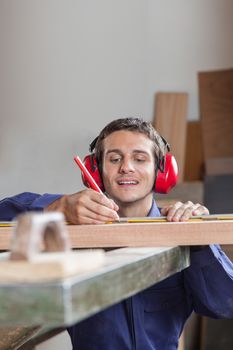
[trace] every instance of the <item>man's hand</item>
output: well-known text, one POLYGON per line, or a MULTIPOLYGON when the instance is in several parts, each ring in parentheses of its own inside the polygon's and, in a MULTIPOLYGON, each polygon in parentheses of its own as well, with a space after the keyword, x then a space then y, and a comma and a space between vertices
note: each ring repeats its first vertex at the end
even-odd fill
POLYGON ((70 195, 65 195, 60 198, 49 205, 44 211, 58 211, 63 212, 67 221, 72 224, 99 224, 103 223, 107 221, 112 221, 119 220, 119 217, 117 213, 118 209, 119 209, 116 203, 112 200, 108 198, 103 194, 97 192, 91 189, 87 189, 70 195))
POLYGON ((186 202, 187 203, 178 202, 173 205, 170 205, 166 207, 162 208, 161 213, 162 215, 167 216, 167 220, 170 221, 186 221, 192 216, 203 215, 207 215, 209 214, 209 210, 205 207, 200 204, 195 204, 190 201, 186 202))

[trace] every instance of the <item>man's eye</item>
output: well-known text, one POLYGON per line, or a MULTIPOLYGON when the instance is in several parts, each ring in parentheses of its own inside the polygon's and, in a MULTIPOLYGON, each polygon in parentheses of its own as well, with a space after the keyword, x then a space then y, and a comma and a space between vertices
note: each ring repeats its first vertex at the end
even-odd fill
POLYGON ((135 158, 136 162, 145 162, 145 158, 136 158, 136 160, 135 158))
POLYGON ((113 157, 115 158, 111 158, 110 161, 112 163, 116 163, 120 162, 121 158, 119 157, 113 157))

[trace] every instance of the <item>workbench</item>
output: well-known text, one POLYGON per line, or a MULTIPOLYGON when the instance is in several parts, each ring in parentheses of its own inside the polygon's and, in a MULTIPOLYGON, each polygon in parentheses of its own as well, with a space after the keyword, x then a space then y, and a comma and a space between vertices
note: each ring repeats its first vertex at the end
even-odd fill
MULTIPOLYGON (((92 271, 81 273, 54 281, 48 282, 1 283, 0 294, 0 326, 5 328, 0 328, 0 346, 1 350, 18 349, 24 350, 32 348, 32 344, 36 344, 62 330, 68 326, 77 323, 109 306, 137 293, 189 266, 189 245, 201 245, 211 243, 233 244, 233 221, 230 217, 225 220, 198 221, 170 223, 125 223, 98 225, 67 225, 67 231, 73 248, 115 248, 106 252, 105 264, 92 271), (13 330, 5 327, 15 327, 13 330), (128 248, 118 248, 128 246, 128 248)), ((0 227, 0 250, 9 250, 13 227, 0 227)))
POLYGON ((47 332, 47 338, 56 333, 56 328, 63 329, 67 326, 78 322, 109 306, 122 300, 156 283, 189 266, 189 247, 174 247, 152 248, 124 248, 107 251, 105 264, 92 272, 88 272, 56 281, 43 283, 1 284, 0 293, 0 325, 5 328, 0 328, 0 346, 1 350, 10 349, 29 349, 28 344, 34 344, 41 341, 47 332), (8 329, 4 327, 17 327, 14 329, 8 329))

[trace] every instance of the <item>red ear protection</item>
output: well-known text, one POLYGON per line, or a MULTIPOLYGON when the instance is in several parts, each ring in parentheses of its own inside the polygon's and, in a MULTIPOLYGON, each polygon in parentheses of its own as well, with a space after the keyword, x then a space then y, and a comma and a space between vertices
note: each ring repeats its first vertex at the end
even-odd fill
POLYGON ((156 178, 154 191, 157 193, 168 193, 176 184, 178 180, 178 166, 175 158, 171 153, 167 153, 165 157, 164 170, 165 171, 158 170, 157 178, 156 178))
MULTIPOLYGON (((98 168, 96 159, 95 154, 92 153, 92 154, 85 156, 83 162, 85 166, 101 190, 104 192, 104 188, 98 168)), ((83 183, 86 187, 90 187, 88 182, 83 172, 81 172, 83 183)))
MULTIPOLYGON (((176 185, 178 178, 178 168, 177 163, 174 157, 171 153, 167 153, 164 160, 164 167, 163 165, 164 171, 158 170, 157 175, 155 183, 154 192, 159 193, 167 193, 176 185)), ((104 191, 104 187, 102 182, 98 168, 96 159, 95 154, 90 154, 85 157, 83 162, 87 169, 94 179, 95 181, 102 191, 104 191)), ((82 171, 82 179, 85 186, 89 187, 88 183, 82 171)))

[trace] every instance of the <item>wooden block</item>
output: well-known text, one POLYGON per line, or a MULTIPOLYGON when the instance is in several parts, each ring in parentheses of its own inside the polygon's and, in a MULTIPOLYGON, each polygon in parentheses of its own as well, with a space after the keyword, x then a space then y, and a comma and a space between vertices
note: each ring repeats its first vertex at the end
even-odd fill
POLYGON ((0 255, 0 282, 35 282, 48 281, 60 279, 73 275, 81 274, 87 271, 94 270, 104 264, 104 252, 101 250, 97 250, 93 251, 89 251, 58 253, 42 253, 38 254, 29 261, 15 261, 9 260, 9 253, 4 253, 0 255))
POLYGON ((208 72, 203 72, 199 73, 199 86, 200 106, 200 110, 202 133, 204 156, 205 161, 211 158, 233 157, 233 78, 233 69, 228 69, 226 70, 208 72))
POLYGON ((201 131, 201 121, 189 121, 187 124, 186 150, 185 159, 184 181, 199 181, 203 179, 204 167, 203 151, 201 131))
POLYGON ((186 145, 186 122, 188 99, 188 93, 169 93, 161 92, 156 94, 155 105, 155 112, 153 124, 156 130, 167 140, 171 147, 171 152, 175 157, 177 161, 179 170, 179 182, 182 182, 184 178, 185 147, 186 145))

